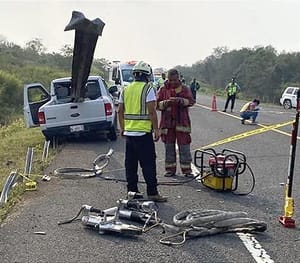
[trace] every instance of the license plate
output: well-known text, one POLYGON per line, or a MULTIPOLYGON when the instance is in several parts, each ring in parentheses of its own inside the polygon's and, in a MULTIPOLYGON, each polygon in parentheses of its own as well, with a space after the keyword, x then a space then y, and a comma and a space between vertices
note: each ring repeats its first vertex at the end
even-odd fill
POLYGON ((70 132, 75 132, 84 131, 84 125, 73 125, 75 126, 70 126, 70 132))

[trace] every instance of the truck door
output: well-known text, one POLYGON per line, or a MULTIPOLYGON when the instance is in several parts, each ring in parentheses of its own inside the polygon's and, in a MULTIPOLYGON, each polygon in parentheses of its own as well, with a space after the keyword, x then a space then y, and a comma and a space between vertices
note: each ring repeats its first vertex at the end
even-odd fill
POLYGON ((26 125, 28 128, 33 127, 39 126, 38 116, 38 112, 39 108, 47 102, 50 101, 51 97, 47 90, 44 88, 42 84, 38 83, 33 83, 35 84, 29 84, 24 86, 24 116, 26 125))

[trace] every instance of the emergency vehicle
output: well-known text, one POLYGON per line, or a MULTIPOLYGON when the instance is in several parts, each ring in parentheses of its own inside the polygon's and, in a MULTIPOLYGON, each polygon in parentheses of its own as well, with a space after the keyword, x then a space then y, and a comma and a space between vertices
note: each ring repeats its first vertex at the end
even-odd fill
MULTIPOLYGON (((139 61, 128 61, 126 62, 114 61, 109 69, 109 84, 112 85, 116 85, 118 89, 119 94, 120 93, 124 87, 129 85, 134 79, 132 72, 134 65, 139 61)), ((151 80, 152 81, 154 81, 154 77, 152 73, 151 80)))

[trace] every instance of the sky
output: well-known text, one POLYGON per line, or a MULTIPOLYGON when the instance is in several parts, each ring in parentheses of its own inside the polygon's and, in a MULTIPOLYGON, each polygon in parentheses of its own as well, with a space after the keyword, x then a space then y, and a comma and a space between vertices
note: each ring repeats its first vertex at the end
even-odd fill
POLYGON ((111 61, 116 60, 124 61, 135 60, 143 60, 147 62, 153 67, 171 68, 177 65, 188 66, 205 59, 213 53, 214 48, 221 47, 227 47, 231 50, 238 49, 245 47, 250 48, 272 45, 278 52, 300 52, 300 35, 299 31, 300 19, 300 1, 284 0, 180 0, 97 0, 90 1, 48 0, 30 1, 26 0, 0 0, 0 38, 24 47, 27 42, 35 38, 40 38, 48 52, 58 52, 65 45, 74 45, 75 31, 64 31, 65 26, 69 23, 73 11, 80 11, 90 20, 99 18, 106 23, 102 33, 98 40, 94 56, 96 58, 104 58, 111 61))

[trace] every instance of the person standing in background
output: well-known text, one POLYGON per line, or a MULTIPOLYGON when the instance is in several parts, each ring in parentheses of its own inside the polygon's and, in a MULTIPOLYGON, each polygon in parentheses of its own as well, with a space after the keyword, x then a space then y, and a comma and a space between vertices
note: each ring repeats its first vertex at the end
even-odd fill
POLYGON ((190 83, 190 87, 193 97, 196 103, 196 96, 197 92, 200 88, 200 84, 197 82, 195 78, 194 78, 192 82, 190 83))
POLYGON ((231 101, 231 112, 233 112, 236 96, 236 94, 240 91, 240 87, 236 82, 236 78, 234 77, 232 77, 232 79, 230 83, 229 82, 225 89, 225 90, 227 93, 227 98, 223 112, 226 112, 230 101, 231 101))
POLYGON ((158 89, 163 85, 166 80, 166 75, 163 71, 161 74, 161 77, 158 79, 157 84, 158 88, 156 89, 158 89))

